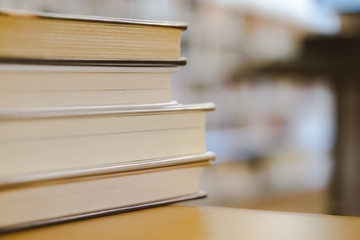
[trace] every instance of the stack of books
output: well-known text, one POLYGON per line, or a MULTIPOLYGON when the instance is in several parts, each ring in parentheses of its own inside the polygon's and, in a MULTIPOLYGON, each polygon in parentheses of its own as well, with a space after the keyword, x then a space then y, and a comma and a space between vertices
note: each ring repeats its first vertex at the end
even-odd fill
POLYGON ((21 229, 145 208, 205 196, 198 188, 202 171, 215 157, 205 149, 205 112, 214 108, 212 103, 184 105, 171 100, 171 75, 187 61, 180 58, 180 36, 186 25, 174 23, 63 15, 2 10, 0 16, 0 216, 0 232, 6 232, 21 229))

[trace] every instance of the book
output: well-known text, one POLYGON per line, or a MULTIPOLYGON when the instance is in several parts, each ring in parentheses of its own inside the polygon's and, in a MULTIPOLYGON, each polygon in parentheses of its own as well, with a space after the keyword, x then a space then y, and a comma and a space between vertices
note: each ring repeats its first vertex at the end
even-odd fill
POLYGON ((203 170, 215 156, 211 153, 206 153, 190 156, 143 161, 138 163, 118 164, 74 171, 53 172, 29 175, 25 177, 14 178, 7 181, 0 181, 0 210, 1 214, 0 223, 0 233, 50 224, 75 220, 127 211, 200 197, 199 190, 200 177, 203 170))
POLYGON ((35 172, 39 172, 77 168, 155 158, 196 154, 205 152, 205 114, 207 110, 212 110, 214 106, 210 104, 186 105, 176 104, 168 106, 142 108, 126 107, 112 107, 105 106, 97 108, 92 107, 82 108, 47 109, 0 112, 0 151, 1 159, 0 178, 35 172))
POLYGON ((88 16, 76 16, 60 14, 32 12, 21 10, 17 10, 1 9, 0 14, 0 56, 4 61, 10 61, 20 59, 36 62, 41 62, 42 59, 63 62, 75 60, 77 63, 86 62, 100 62, 105 59, 108 63, 125 62, 130 62, 175 61, 179 61, 180 55, 180 39, 181 31, 186 30, 186 25, 181 23, 150 21, 88 16))
POLYGON ((38 65, 18 64, 0 64, 0 109, 39 108, 92 106, 96 106, 154 104, 168 104, 172 102, 171 83, 171 77, 173 73, 177 71, 177 67, 163 67, 156 65, 149 67, 139 67, 135 66, 131 67, 79 66, 38 65))

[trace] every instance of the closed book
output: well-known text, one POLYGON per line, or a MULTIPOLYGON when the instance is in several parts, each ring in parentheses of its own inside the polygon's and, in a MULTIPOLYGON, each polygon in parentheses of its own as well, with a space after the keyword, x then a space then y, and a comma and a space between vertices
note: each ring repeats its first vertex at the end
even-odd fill
POLYGON ((35 108, 69 107, 115 105, 163 104, 172 102, 171 83, 171 75, 177 71, 177 67, 160 67, 156 65, 149 67, 142 67, 133 66, 131 67, 75 66, 36 65, 20 64, 0 64, 0 111, 4 109, 35 108))
POLYGON ((111 107, 107 106, 99 107, 34 109, 0 111, 0 153, 1 159, 0 178, 10 176, 25 174, 35 172, 43 172, 55 170, 62 170, 107 164, 157 158, 205 153, 205 119, 206 111, 214 108, 214 104, 203 104, 187 105, 175 104, 160 106, 117 106, 111 107))
POLYGON ((16 61, 18 59, 24 59, 30 61, 41 62, 41 59, 48 60, 76 60, 80 62, 93 62, 105 60, 121 61, 126 62, 135 62, 144 60, 149 61, 178 61, 180 57, 180 39, 181 31, 186 30, 186 25, 180 23, 139 20, 123 19, 88 16, 75 16, 60 14, 40 13, 16 10, 2 9, 0 13, 0 57, 6 62, 16 61))
POLYGON ((204 167, 210 164, 214 157, 212 153, 201 154, 171 158, 156 159, 133 163, 121 164, 121 163, 67 171, 56 171, 38 174, 29 174, 0 180, 0 233, 22 229, 92 217, 100 216, 150 207, 196 198, 203 196, 199 191, 200 177, 204 167))

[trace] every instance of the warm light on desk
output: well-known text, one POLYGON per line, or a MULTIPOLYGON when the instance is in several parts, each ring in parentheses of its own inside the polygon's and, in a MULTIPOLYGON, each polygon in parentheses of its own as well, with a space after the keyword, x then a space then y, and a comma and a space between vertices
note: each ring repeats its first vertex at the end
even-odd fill
POLYGON ((99 218, 21 232, 2 236, 2 239, 49 239, 53 240, 60 239, 158 239, 244 239, 248 240, 257 239, 300 239, 313 239, 317 240, 324 239, 329 240, 336 239, 347 240, 360 238, 360 218, 352 217, 306 214, 263 211, 223 208, 174 205, 170 206, 99 218))

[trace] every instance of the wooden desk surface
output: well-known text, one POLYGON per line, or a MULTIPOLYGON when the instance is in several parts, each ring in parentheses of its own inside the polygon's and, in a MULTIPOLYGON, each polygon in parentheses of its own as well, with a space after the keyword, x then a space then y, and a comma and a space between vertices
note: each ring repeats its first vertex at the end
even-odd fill
POLYGON ((305 214, 251 210, 211 207, 199 207, 180 205, 168 206, 99 218, 65 224, 21 232, 0 236, 1 239, 39 239, 53 240, 60 239, 64 240, 77 239, 168 239, 242 239, 246 240, 259 239, 281 239, 292 240, 299 239, 303 240, 312 239, 317 240, 324 239, 328 240, 337 239, 345 240, 350 239, 360 240, 360 218, 351 217, 305 214))

